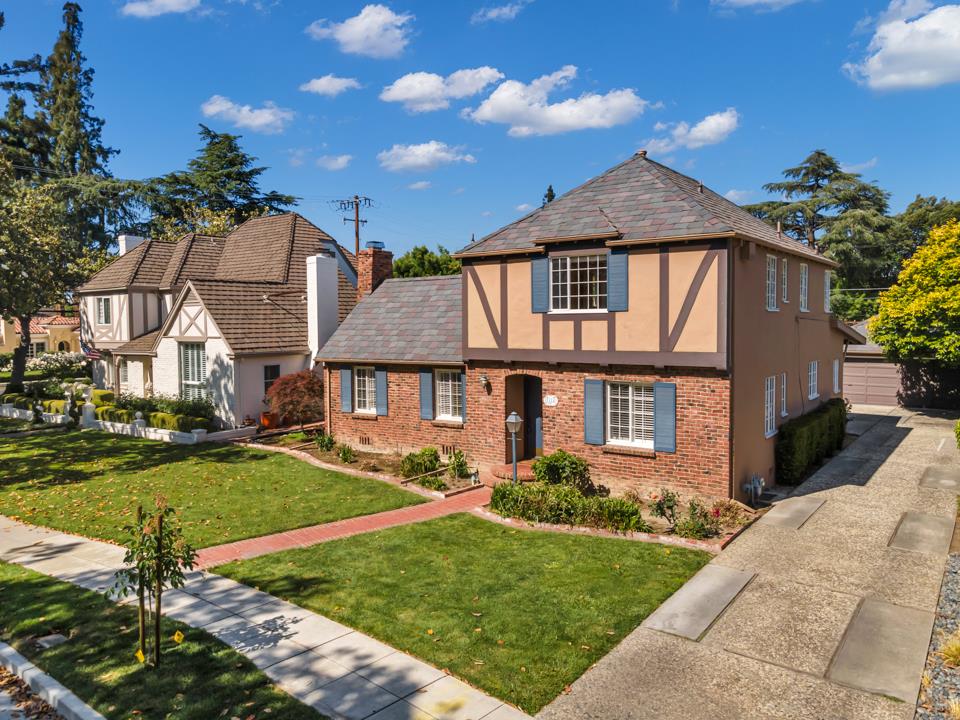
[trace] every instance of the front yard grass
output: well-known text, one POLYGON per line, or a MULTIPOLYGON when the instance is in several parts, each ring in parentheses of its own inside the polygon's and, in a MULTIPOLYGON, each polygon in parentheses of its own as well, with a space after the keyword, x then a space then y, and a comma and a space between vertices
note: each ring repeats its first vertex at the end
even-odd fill
POLYGON ((623 540, 511 529, 465 513, 224 565, 215 571, 350 625, 450 672, 532 714, 539 710, 608 651, 710 559, 705 552, 623 540))
POLYGON ((130 718, 167 718, 181 720, 208 720, 218 718, 279 718, 294 720, 318 720, 321 716, 281 691, 246 658, 204 632, 171 620, 162 621, 163 653, 158 670, 139 663, 134 657, 137 647, 137 617, 135 608, 116 605, 102 596, 15 565, 0 562, 0 640, 8 643, 110 720, 126 720, 130 718), (70 639, 46 651, 38 649, 33 639, 58 632, 70 639), (179 646, 170 639, 178 629, 186 638, 179 646))
POLYGON ((132 522, 138 502, 151 508, 154 496, 162 494, 179 513, 188 541, 198 548, 417 504, 426 501, 417 495, 379 481, 321 469, 294 458, 277 453, 215 443, 185 446, 90 431, 0 439, 0 513, 31 523, 96 538, 115 541, 126 539, 122 527, 132 522))
POLYGON ((29 429, 31 425, 30 421, 14 418, 0 417, 0 434, 20 431, 29 429))

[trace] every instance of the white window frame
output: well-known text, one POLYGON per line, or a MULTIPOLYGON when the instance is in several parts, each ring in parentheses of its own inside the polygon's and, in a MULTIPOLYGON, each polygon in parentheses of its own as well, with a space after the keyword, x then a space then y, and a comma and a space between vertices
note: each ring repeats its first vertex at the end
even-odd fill
POLYGON ((789 414, 787 398, 787 372, 782 372, 780 378, 780 411, 781 417, 787 417, 789 414))
POLYGON ((606 313, 609 299, 609 259, 607 253, 588 252, 590 253, 574 253, 551 256, 549 269, 550 313, 606 313), (590 259, 597 259, 597 279, 585 283, 588 288, 596 284, 596 292, 577 296, 587 298, 588 302, 595 299, 596 307, 574 308, 570 305, 574 287, 585 284, 573 281, 570 266, 573 261, 579 263, 586 260, 589 264, 590 259), (558 289, 563 289, 563 293, 558 293, 558 289), (602 269, 602 279, 599 275, 602 269))
POLYGON ((766 277, 765 290, 766 310, 773 312, 778 311, 777 300, 777 274, 779 261, 777 257, 773 255, 766 255, 766 277))
POLYGON ((809 266, 805 263, 801 263, 799 268, 800 272, 800 295, 799 308, 801 312, 809 312, 808 300, 809 282, 809 266))
POLYGON ((840 360, 835 358, 832 362, 833 380, 833 390, 834 394, 838 394, 841 392, 840 381, 840 360))
POLYGON ((30 343, 27 347, 27 359, 33 359, 42 354, 47 352, 47 346, 46 341, 36 341, 30 343))
POLYGON ((775 411, 776 403, 776 376, 769 376, 765 378, 764 387, 764 434, 765 438, 773 437, 777 432, 775 411))
POLYGON ((112 323, 112 299, 108 296, 95 297, 96 305, 96 324, 108 326, 112 323))
POLYGON ((359 366, 353 368, 353 394, 354 412, 364 414, 376 414, 377 410, 376 385, 376 375, 375 368, 371 366, 359 366), (361 393, 361 382, 364 386, 361 393))
POLYGON ((781 302, 785 304, 789 303, 788 282, 788 258, 783 258, 781 262, 781 302))
POLYGON ((128 363, 126 359, 121 358, 119 365, 119 381, 121 385, 127 385, 129 381, 129 368, 128 363))
POLYGON ((819 398, 819 365, 818 360, 811 360, 808 364, 808 400, 814 400, 819 398))
POLYGON ((434 372, 435 380, 435 419, 444 421, 461 422, 463 417, 462 402, 462 379, 460 370, 438 369, 434 372))
POLYGON ((824 312, 831 313, 831 301, 832 279, 832 273, 830 269, 826 269, 824 272, 824 312))
POLYGON ((654 450, 654 400, 653 385, 649 383, 627 382, 606 382, 605 387, 605 408, 606 444, 633 447, 654 450), (614 438, 611 409, 612 405, 611 399, 615 386, 620 393, 625 387, 627 391, 627 438, 614 438), (638 415, 641 420, 638 428, 637 421, 638 415))
POLYGON ((187 399, 202 398, 207 396, 206 352, 204 343, 184 342, 178 344, 180 390, 181 396, 187 399), (189 357, 192 352, 196 352, 196 357, 189 357))

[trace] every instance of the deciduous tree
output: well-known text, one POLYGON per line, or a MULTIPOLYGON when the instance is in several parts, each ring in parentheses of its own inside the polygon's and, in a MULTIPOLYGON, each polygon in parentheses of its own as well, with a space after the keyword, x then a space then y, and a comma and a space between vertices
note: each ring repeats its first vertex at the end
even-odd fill
POLYGON ((436 252, 431 251, 424 245, 414 247, 406 253, 395 260, 393 266, 393 276, 398 277, 424 277, 459 274, 461 270, 460 261, 450 255, 448 250, 442 246, 438 246, 436 252))

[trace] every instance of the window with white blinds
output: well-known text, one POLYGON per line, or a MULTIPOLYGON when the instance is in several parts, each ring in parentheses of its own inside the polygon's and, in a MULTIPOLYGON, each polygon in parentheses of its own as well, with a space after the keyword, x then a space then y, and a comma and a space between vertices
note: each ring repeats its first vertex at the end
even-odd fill
POLYGON ((128 383, 129 375, 128 361, 124 359, 121 359, 119 367, 119 376, 121 385, 125 385, 128 383))
POLYGON ((111 322, 111 297, 96 297, 96 314, 97 324, 102 325, 109 325, 111 322))
POLYGON ((809 361, 808 368, 808 399, 815 399, 819 397, 818 376, 818 360, 809 361))
POLYGON ((462 406, 462 387, 461 374, 459 370, 437 370, 435 374, 436 380, 436 419, 461 421, 463 413, 462 406))
POLYGON ((777 310, 777 269, 778 261, 776 257, 772 255, 768 255, 766 259, 766 308, 769 312, 777 310))
POLYGON ((206 361, 205 348, 202 343, 180 343, 180 384, 181 396, 186 399, 202 398, 206 396, 206 361))
POLYGON ((787 398, 787 373, 785 372, 781 374, 780 387, 781 394, 780 403, 780 408, 781 416, 785 417, 789 414, 787 398))
POLYGON ((829 269, 824 271, 824 310, 827 314, 831 312, 831 297, 832 273, 829 269))
POLYGON ((770 376, 765 378, 764 411, 764 427, 765 437, 769 438, 776 433, 775 407, 776 399, 776 376, 770 376))
POLYGON ((800 311, 805 312, 809 311, 808 302, 809 268, 807 264, 800 264, 799 268, 800 272, 800 311))
POLYGON ((788 260, 784 258, 781 265, 781 301, 784 303, 788 303, 788 260))
POLYGON ((607 384, 607 438, 610 443, 636 446, 652 449, 654 445, 654 394, 652 385, 633 383, 620 383, 612 382, 607 384))
POLYGON ((354 411, 360 413, 376 413, 376 392, 375 371, 373 367, 356 367, 354 371, 354 411))

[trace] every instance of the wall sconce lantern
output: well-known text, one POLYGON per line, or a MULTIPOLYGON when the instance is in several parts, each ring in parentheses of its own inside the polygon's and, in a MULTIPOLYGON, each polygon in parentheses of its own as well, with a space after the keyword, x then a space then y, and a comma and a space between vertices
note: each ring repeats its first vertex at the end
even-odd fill
POLYGON ((479 379, 481 384, 482 389, 486 390, 490 383, 489 378, 485 374, 481 374, 479 379))

